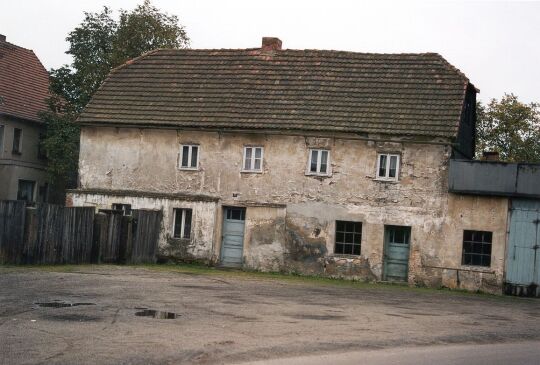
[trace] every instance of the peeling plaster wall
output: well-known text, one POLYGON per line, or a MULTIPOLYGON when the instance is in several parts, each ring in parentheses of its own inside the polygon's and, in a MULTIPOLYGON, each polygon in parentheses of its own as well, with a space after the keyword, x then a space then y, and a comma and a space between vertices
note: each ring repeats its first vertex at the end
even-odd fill
POLYGON ((78 206, 93 206, 97 209, 111 209, 112 203, 131 204, 132 209, 151 209, 162 210, 163 216, 159 240, 159 256, 173 258, 181 258, 185 260, 195 260, 208 261, 212 258, 216 207, 216 202, 189 201, 139 196, 119 196, 99 194, 69 193, 69 205, 78 206), (181 208, 192 209, 192 234, 190 239, 180 239, 172 237, 172 231, 174 215, 173 208, 181 208))
MULTIPOLYGON (((411 243, 408 283, 421 285, 458 287, 491 291, 502 283, 507 209, 507 199, 453 195, 448 193, 448 161, 451 151, 449 145, 411 143, 406 141, 380 142, 334 138, 281 135, 123 128, 83 127, 81 135, 80 172, 81 188, 128 189, 169 193, 182 192, 197 193, 220 197, 220 204, 204 203, 207 232, 199 231, 194 235, 205 249, 196 254, 208 253, 208 260, 218 260, 220 251, 222 206, 247 206, 244 246, 244 262, 246 267, 263 270, 277 270, 379 281, 382 277, 384 225, 398 225, 411 226, 411 243), (492 267, 487 270, 460 266, 463 229, 494 231, 492 267), (360 221, 363 227, 361 257, 334 255, 335 220, 360 221), (401 154, 399 183, 375 180, 377 154, 381 152, 401 154), (330 150, 332 177, 306 176, 309 148, 326 148, 330 150), (263 173, 241 173, 244 146, 264 146, 263 173), (180 144, 200 144, 199 171, 178 170, 180 144), (253 206, 253 204, 283 204, 286 208, 253 206), (213 255, 206 250, 213 245, 213 255), (210 235, 214 222, 216 230, 210 235)), ((171 254, 183 252, 171 250, 171 254)))

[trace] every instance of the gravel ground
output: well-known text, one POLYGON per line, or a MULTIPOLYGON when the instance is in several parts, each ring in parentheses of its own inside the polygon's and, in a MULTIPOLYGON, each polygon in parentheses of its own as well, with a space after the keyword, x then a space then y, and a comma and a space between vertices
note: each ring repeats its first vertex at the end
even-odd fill
POLYGON ((520 342, 540 339, 540 300, 491 296, 437 290, 424 290, 385 285, 357 285, 318 280, 293 279, 222 271, 214 272, 186 269, 179 272, 162 268, 109 266, 83 266, 68 270, 62 267, 50 269, 0 267, 0 364, 206 364, 238 362, 405 346, 426 346, 455 344, 520 342))

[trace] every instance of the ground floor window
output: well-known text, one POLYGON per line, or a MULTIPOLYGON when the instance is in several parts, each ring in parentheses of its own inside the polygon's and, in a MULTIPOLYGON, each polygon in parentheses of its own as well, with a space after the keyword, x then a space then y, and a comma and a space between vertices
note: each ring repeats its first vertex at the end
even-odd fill
POLYGON ((187 209, 178 208, 174 210, 174 214, 173 237, 178 238, 189 239, 191 234, 192 216, 192 209, 187 209))
POLYGON ((18 185, 17 201, 18 200, 24 200, 28 202, 33 202, 34 200, 35 181, 25 180, 19 180, 18 185))
POLYGON ((492 236, 492 232, 484 231, 464 230, 463 240, 462 263, 464 265, 484 266, 489 267, 491 263, 492 236))
POLYGON ((362 222, 336 221, 336 233, 334 254, 345 254, 360 255, 361 251, 362 222))
POLYGON ((123 215, 128 216, 132 215, 131 214, 131 204, 113 203, 112 205, 112 209, 115 210, 122 211, 123 215))

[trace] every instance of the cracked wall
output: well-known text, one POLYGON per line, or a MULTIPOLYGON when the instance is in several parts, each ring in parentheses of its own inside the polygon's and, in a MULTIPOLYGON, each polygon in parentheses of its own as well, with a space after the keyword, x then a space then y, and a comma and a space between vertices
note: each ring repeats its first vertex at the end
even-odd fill
MULTIPOLYGON (((81 188, 128 189, 169 193, 184 192, 210 195, 220 199, 218 203, 193 208, 204 211, 206 229, 214 233, 196 232, 204 249, 196 254, 214 262, 220 257, 222 206, 247 206, 244 248, 244 266, 269 271, 283 271, 371 280, 382 280, 384 249, 384 225, 411 225, 411 237, 408 282, 419 285, 458 287, 472 289, 491 288, 501 283, 503 272, 507 199, 499 198, 460 196, 448 193, 448 164, 451 148, 440 141, 427 141, 435 143, 414 143, 398 138, 390 142, 374 142, 379 136, 368 136, 371 140, 348 139, 346 134, 329 137, 240 133, 232 133, 125 128, 83 127, 81 135, 80 173, 81 188), (462 229, 488 230, 494 232, 492 268, 473 271, 461 265, 462 229), (335 220, 362 222, 362 246, 360 257, 334 255, 335 220), (402 157, 398 182, 377 181, 376 176, 377 153, 398 153, 402 157), (324 148, 330 151, 332 176, 324 177, 307 175, 309 148, 324 148), (246 145, 264 147, 263 173, 241 173, 243 150, 246 145), (200 144, 199 171, 178 170, 177 165, 180 144, 200 144)), ((170 248, 170 254, 186 255, 182 250, 170 248)))

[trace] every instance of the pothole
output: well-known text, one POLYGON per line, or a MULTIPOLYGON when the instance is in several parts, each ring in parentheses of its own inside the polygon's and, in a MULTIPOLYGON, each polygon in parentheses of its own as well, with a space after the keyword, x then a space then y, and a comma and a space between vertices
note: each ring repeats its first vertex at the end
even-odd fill
POLYGON ((145 309, 143 310, 135 313, 136 316, 151 317, 155 319, 175 319, 177 318, 181 315, 173 312, 160 311, 149 309, 145 309))
POLYGON ((55 308, 73 307, 80 306, 86 306, 95 305, 95 303, 88 303, 78 302, 74 303, 59 301, 55 301, 51 302, 39 302, 33 303, 40 307, 55 308))

